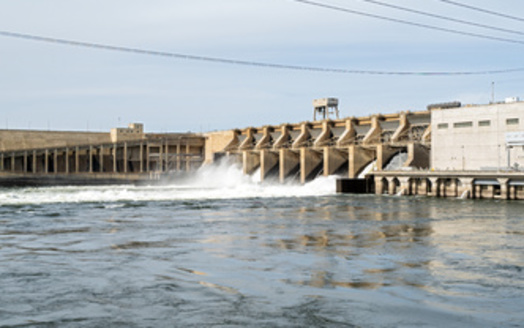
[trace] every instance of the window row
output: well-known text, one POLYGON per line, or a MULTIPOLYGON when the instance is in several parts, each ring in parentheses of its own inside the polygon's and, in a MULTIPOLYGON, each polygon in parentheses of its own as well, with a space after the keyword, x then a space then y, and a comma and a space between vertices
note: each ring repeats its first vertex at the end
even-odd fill
MULTIPOLYGON (((464 122, 459 122, 453 123, 453 128, 464 128, 473 127, 473 121, 462 121, 464 122)), ((519 118, 510 118, 506 119, 506 125, 518 125, 519 123, 519 118)), ((488 127, 492 124, 490 120, 480 120, 482 121, 478 121, 478 126, 481 127, 488 127)), ((446 129, 450 126, 449 125, 448 123, 441 123, 437 125, 438 130, 439 129, 446 129)))

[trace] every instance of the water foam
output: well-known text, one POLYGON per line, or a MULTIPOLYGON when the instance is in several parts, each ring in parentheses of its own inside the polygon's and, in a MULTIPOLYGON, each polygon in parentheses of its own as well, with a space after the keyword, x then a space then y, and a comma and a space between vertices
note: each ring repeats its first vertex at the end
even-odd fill
POLYGON ((134 186, 124 185, 112 186, 52 187, 9 189, 0 189, 0 206, 4 205, 68 203, 113 202, 136 201, 202 200, 209 199, 267 198, 274 197, 296 197, 329 195, 335 193, 336 176, 320 177, 304 185, 294 182, 282 184, 275 182, 260 182, 260 172, 258 171, 249 176, 243 174, 241 168, 236 165, 226 162, 222 162, 215 165, 209 165, 201 168, 188 178, 165 185, 151 186, 134 186))

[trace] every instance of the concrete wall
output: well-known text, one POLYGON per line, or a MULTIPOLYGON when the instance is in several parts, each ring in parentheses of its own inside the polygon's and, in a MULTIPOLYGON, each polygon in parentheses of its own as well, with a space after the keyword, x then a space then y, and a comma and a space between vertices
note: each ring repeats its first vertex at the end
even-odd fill
POLYGON ((64 147, 79 145, 110 143, 111 142, 110 133, 82 132, 43 131, 15 130, 0 130, 0 151, 13 150, 20 150, 40 148, 64 147))
POLYGON ((473 106, 450 109, 437 109, 431 111, 431 129, 432 133, 431 140, 431 167, 437 170, 473 170, 505 168, 514 165, 524 166, 524 152, 522 146, 510 148, 506 148, 506 132, 524 132, 524 102, 486 105, 482 106, 473 106))
POLYGON ((223 151, 231 142, 235 140, 236 135, 234 130, 228 130, 226 131, 211 132, 205 134, 206 139, 205 150, 205 163, 209 164, 213 162, 213 158, 215 153, 223 151))

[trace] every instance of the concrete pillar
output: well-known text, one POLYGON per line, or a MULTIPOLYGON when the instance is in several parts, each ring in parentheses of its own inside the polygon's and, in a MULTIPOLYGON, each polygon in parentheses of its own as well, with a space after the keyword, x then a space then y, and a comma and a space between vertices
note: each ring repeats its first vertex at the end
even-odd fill
POLYGON ((411 179, 408 177, 398 177, 398 179, 400 183, 400 190, 398 191, 402 191, 402 195, 412 195, 410 186, 411 188, 410 182, 411 184, 411 179))
POLYGON ((419 180, 417 194, 423 195, 427 195, 428 193, 428 185, 427 180, 426 178, 422 178, 420 179, 419 180))
POLYGON ((354 142, 355 139, 357 134, 355 126, 356 119, 354 118, 350 118, 345 121, 345 130, 342 134, 337 141, 337 146, 340 147, 349 145, 354 142))
POLYGON ((150 172, 150 147, 148 142, 146 142, 146 172, 150 172))
POLYGON ((28 155, 27 151, 24 151, 23 156, 23 173, 27 173, 28 171, 28 155))
POLYGON ((360 146, 354 145, 350 145, 348 149, 349 154, 348 171, 348 177, 352 179, 357 177, 360 172, 369 164, 375 159, 375 151, 368 149, 363 148, 360 146))
POLYGON ((410 126, 410 124, 407 118, 407 113, 400 113, 399 120, 399 125, 395 132, 392 136, 391 141, 394 142, 399 142, 405 139, 407 139, 407 136, 409 132, 410 126))
POLYGON ((495 187, 493 185, 489 185, 491 186, 488 186, 488 198, 494 198, 495 194, 495 187))
POLYGON ((102 144, 100 147, 99 161, 100 163, 100 172, 104 172, 104 147, 102 144))
POLYGON ((127 173, 128 169, 128 153, 127 142, 124 142, 123 151, 123 169, 124 173, 127 173))
POLYGON ((261 181, 264 181, 269 173, 273 171, 274 171, 276 167, 278 170, 279 158, 279 153, 277 152, 266 150, 261 150, 260 155, 261 181))
POLYGON ((301 132, 299 136, 294 141, 292 145, 292 148, 298 148, 306 146, 308 146, 308 143, 311 136, 309 129, 311 124, 307 123, 302 123, 301 128, 301 132))
POLYGON ((388 194, 394 196, 392 195, 396 195, 397 190, 396 189, 395 177, 387 177, 388 185, 388 194))
POLYGON ((15 154, 16 153, 12 152, 11 157, 11 171, 14 172, 15 170, 15 164, 16 166, 15 158, 15 154))
POLYGON ((182 157, 181 151, 181 147, 180 140, 177 144, 176 153, 176 170, 179 171, 181 170, 181 155, 182 157))
POLYGON ((315 170, 322 164, 323 158, 322 152, 320 152, 307 148, 300 148, 300 179, 301 183, 305 183, 310 180, 314 179, 316 174, 315 170))
POLYGON ((188 144, 186 144, 186 172, 189 172, 191 169, 191 162, 190 149, 190 145, 188 144))
POLYGON ((428 179, 431 183, 431 188, 430 195, 436 197, 440 196, 439 195, 439 178, 434 178, 432 177, 428 179))
POLYGON ((89 173, 93 173, 93 147, 91 144, 89 147, 89 173))
POLYGON ((431 143, 431 125, 430 123, 424 132, 421 138, 421 142, 422 142, 427 145, 430 145, 431 143))
POLYGON ((240 142, 239 137, 239 136, 241 133, 241 131, 239 130, 233 130, 232 133, 230 141, 227 144, 224 148, 223 151, 225 152, 229 152, 238 150, 240 142))
POLYGON ((504 200, 509 199, 509 192, 508 185, 509 179, 507 178, 501 178, 497 179, 500 185, 500 198, 504 200))
POLYGON ((418 187, 419 179, 415 178, 414 178, 410 180, 409 184, 409 188, 411 192, 411 195, 417 195, 418 193, 418 187))
POLYGON ((279 149, 287 146, 290 139, 289 128, 289 126, 287 125, 282 125, 281 128, 281 134, 275 142, 274 141, 273 148, 274 150, 278 150, 279 149))
POLYGON ((242 154, 242 158, 243 172, 245 175, 249 175, 253 173, 255 170, 259 168, 261 164, 260 159, 261 161, 261 157, 259 153, 254 151, 243 151, 242 154))
POLYGON ((332 136, 331 127, 333 123, 329 121, 323 121, 322 126, 322 131, 318 137, 315 140, 313 144, 314 147, 324 147, 329 145, 331 141, 332 136))
POLYGON ((257 143, 255 147, 256 151, 257 150, 267 149, 271 147, 271 132, 273 132, 273 128, 269 126, 267 126, 262 128, 262 137, 257 143))
POLYGON ((323 147, 323 157, 324 155, 323 162, 324 163, 323 174, 324 176, 328 176, 334 174, 345 165, 347 165, 349 158, 349 153, 345 152, 329 147, 323 147))
POLYGON ((288 149, 282 148, 279 152, 279 178, 282 184, 289 175, 296 171, 298 172, 300 165, 300 156, 298 152, 288 149))
POLYGON ((48 174, 49 172, 49 150, 47 149, 45 149, 44 160, 44 170, 45 174, 48 174))
POLYGON ((75 173, 79 173, 80 169, 80 158, 79 153, 80 151, 79 147, 76 147, 75 150, 75 173))
POLYGON ((37 173, 37 154, 36 150, 33 150, 32 157, 32 173, 37 173))
POLYGON ((54 161, 54 173, 57 174, 58 172, 58 149, 54 149, 53 159, 54 161))
POLYGON ((69 148, 66 147, 64 156, 65 166, 65 173, 68 174, 69 172, 69 148))
POLYGON ((160 172, 164 172, 164 153, 163 148, 164 146, 162 141, 160 141, 159 152, 159 170, 160 172))
POLYGON ((375 194, 378 195, 382 195, 384 192, 384 184, 383 182, 384 178, 382 177, 375 177, 375 194))
POLYGON ((509 192, 508 199, 512 200, 517 199, 516 194, 516 187, 514 186, 509 186, 509 192))
POLYGON ((447 196, 446 187, 447 180, 445 179, 441 179, 440 182, 439 196, 441 197, 445 197, 447 196))
POLYGON ((143 166, 144 162, 143 153, 143 148, 144 146, 142 142, 141 142, 139 146, 140 147, 139 152, 140 165, 139 166, 140 173, 142 173, 144 172, 144 168, 143 166))
POLYGON ((474 192, 475 198, 476 198, 480 199, 483 198, 482 190, 480 185, 474 185, 474 192))
POLYGON ((451 181, 451 192, 450 196, 454 197, 458 197, 458 186, 457 180, 456 178, 452 178, 451 181))
POLYGON ((463 198, 467 198, 474 199, 475 195, 473 183, 474 179, 470 178, 459 178, 460 183, 461 187, 457 189, 457 196, 463 198))
POLYGON ((117 144, 113 144, 112 150, 113 164, 113 173, 117 173, 117 144))
POLYGON ((169 146, 167 139, 165 142, 165 156, 166 162, 165 167, 165 171, 169 171, 170 169, 170 163, 169 146))
POLYGON ((366 145, 369 144, 380 143, 381 141, 382 129, 380 125, 379 119, 380 119, 379 115, 373 115, 371 119, 371 127, 370 129, 365 136, 362 142, 366 145))
POLYGON ((255 141, 254 135, 256 131, 255 130, 254 128, 247 128, 246 131, 246 137, 240 145, 239 148, 239 150, 248 150, 253 149, 255 141))
POLYGON ((419 188, 422 182, 422 179, 418 178, 415 178, 411 179, 411 195, 419 195, 419 188))
POLYGON ((1 153, 0 156, 0 171, 4 171, 4 153, 1 153))
POLYGON ((446 197, 457 197, 457 185, 456 180, 455 178, 451 178, 447 180, 446 187, 445 189, 446 197))

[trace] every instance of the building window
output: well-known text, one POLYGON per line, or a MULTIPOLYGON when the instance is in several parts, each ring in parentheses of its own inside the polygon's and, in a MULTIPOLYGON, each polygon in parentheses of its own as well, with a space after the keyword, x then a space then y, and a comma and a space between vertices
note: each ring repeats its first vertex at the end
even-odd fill
POLYGON ((469 121, 470 122, 460 122, 454 123, 454 128, 462 128, 471 127, 473 126, 473 122, 469 121))
POLYGON ((486 127, 490 126, 490 120, 482 120, 484 121, 479 121, 478 124, 479 127, 486 127))
POLYGON ((510 119, 506 119, 506 125, 518 125, 519 123, 519 119, 517 118, 508 118, 510 119))
POLYGON ((440 129, 447 129, 448 127, 448 123, 441 123, 437 125, 437 128, 440 129))

